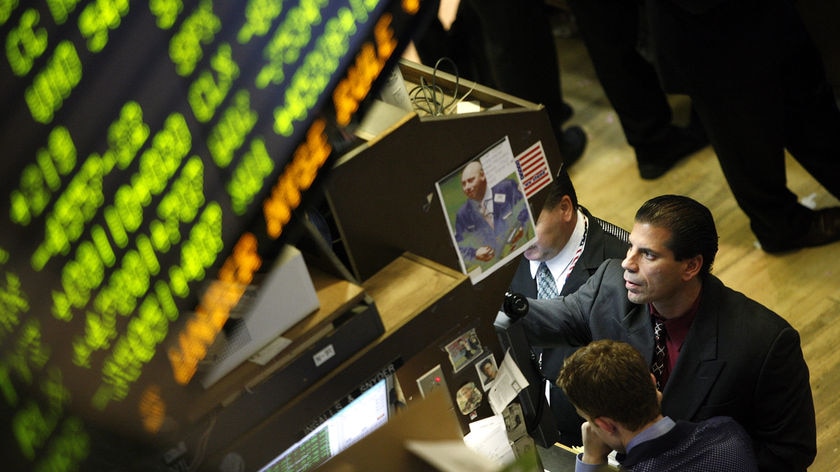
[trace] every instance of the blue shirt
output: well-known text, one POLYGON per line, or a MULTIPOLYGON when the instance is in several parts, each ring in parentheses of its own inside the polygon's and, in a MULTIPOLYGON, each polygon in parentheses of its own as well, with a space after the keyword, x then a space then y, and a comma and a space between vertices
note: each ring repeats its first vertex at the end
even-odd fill
MULTIPOLYGON (((685 421, 674 421, 666 417, 645 430, 630 441, 626 453, 619 453, 616 457, 621 466, 620 470, 639 472, 758 472, 757 462, 752 442, 744 428, 730 417, 718 416, 697 423, 685 421)), ((581 456, 577 457, 576 472, 611 470, 606 464, 592 466, 580 462, 581 456)))
MULTIPOLYGON (((666 416, 661 419, 631 439, 627 446, 628 452, 636 445, 642 442, 651 440, 662 436, 670 431, 675 426, 675 422, 671 418, 666 416)), ((577 472, 597 472, 607 470, 616 470, 606 464, 587 464, 582 462, 582 453, 577 455, 575 470, 577 472)))

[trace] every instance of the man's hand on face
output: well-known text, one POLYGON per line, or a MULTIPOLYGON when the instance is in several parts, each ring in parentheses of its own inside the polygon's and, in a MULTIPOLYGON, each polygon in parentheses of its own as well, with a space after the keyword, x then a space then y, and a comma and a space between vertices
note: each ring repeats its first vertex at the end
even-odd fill
POLYGON ((597 426, 588 422, 584 422, 581 426, 582 438, 584 453, 583 451, 582 462, 589 464, 604 464, 608 462, 608 455, 614 450, 605 443, 597 433, 597 426))

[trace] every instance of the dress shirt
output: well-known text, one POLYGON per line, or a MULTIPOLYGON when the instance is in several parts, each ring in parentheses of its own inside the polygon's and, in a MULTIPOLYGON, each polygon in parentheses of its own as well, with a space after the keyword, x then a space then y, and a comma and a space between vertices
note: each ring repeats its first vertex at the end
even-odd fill
MULTIPOLYGON (((635 446, 640 443, 654 439, 664 435, 674 428, 676 423, 669 417, 666 416, 661 419, 635 436, 627 444, 627 453, 635 446)), ((582 462, 583 453, 579 453, 576 459, 575 472, 600 472, 606 470, 613 470, 607 468, 607 464, 587 464, 582 462)))
POLYGON ((485 190, 481 203, 478 205, 482 206, 487 213, 492 214, 494 210, 493 205, 493 198, 494 198, 492 190, 490 186, 488 185, 485 190))

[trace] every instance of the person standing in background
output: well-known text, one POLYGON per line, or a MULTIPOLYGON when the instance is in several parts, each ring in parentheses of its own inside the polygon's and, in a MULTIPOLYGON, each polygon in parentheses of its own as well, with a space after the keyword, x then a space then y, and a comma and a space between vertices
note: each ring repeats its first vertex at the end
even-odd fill
POLYGON ((683 128, 672 123, 673 113, 654 66, 649 55, 644 16, 640 1, 628 0, 567 0, 580 35, 587 49, 596 74, 605 94, 616 113, 628 144, 633 147, 640 177, 647 180, 659 178, 681 160, 707 146, 708 139, 696 115, 692 112, 689 124, 683 128))
POLYGON ((778 253, 840 241, 840 207, 835 206, 816 210, 806 207, 787 186, 785 157, 787 152, 833 196, 840 198, 840 114, 819 53, 804 26, 793 2, 789 0, 645 0, 645 7, 655 59, 666 92, 688 94, 709 137, 729 186, 739 206, 749 218, 751 228, 765 252, 778 253))
MULTIPOLYGON (((563 98, 558 57, 546 6, 543 0, 459 0, 456 18, 447 30, 437 17, 432 20, 428 27, 418 32, 414 39, 416 50, 423 63, 432 66, 445 56, 456 64, 460 76, 516 97, 544 105, 554 129, 561 156, 566 165, 570 165, 582 156, 587 140, 586 133, 578 126, 563 127, 573 114, 573 109, 563 98)), ((435 0, 433 9, 437 11, 441 0, 435 0)))

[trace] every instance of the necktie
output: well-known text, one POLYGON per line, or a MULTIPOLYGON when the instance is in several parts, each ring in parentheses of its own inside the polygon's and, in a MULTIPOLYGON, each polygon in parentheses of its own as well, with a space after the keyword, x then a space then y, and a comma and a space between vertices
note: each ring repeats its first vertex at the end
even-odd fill
POLYGON ((666 341, 667 337, 667 333, 665 329, 664 320, 657 317, 653 317, 654 329, 654 339, 655 343, 653 359, 651 366, 651 371, 654 375, 656 379, 656 385, 658 390, 662 391, 666 380, 666 370, 668 366, 668 353, 666 341))
POLYGON ((492 199, 488 199, 483 200, 481 207, 481 212, 486 222, 492 227, 494 226, 493 211, 493 204, 492 199))
POLYGON ((555 298, 559 295, 554 278, 547 266, 545 262, 541 262, 537 272, 537 291, 538 299, 546 299, 555 298))

